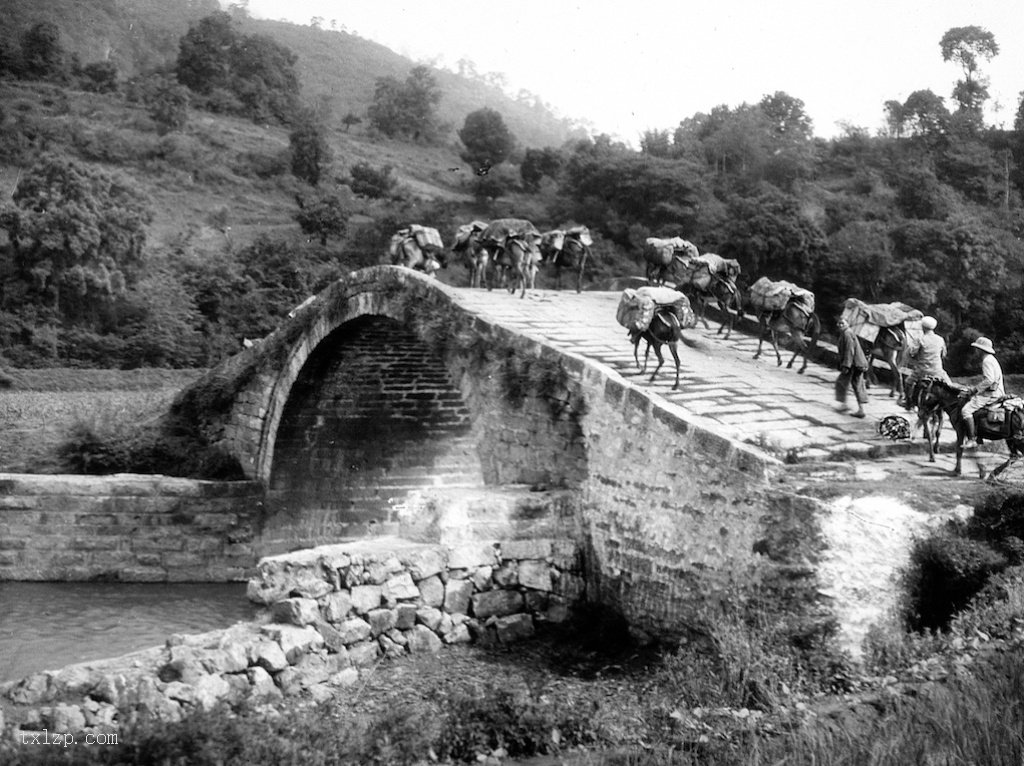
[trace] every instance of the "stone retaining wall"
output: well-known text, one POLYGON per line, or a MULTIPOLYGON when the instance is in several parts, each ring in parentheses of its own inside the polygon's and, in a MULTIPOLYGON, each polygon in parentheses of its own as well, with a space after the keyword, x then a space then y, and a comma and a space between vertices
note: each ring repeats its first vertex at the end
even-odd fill
POLYGON ((100 476, 0 474, 0 580, 51 581, 115 580, 129 582, 218 582, 243 581, 251 574, 256 558, 253 542, 264 489, 257 482, 207 482, 160 476, 124 474, 100 476))
POLYGON ((140 716, 176 721, 192 711, 210 708, 219 703, 273 702, 288 698, 288 705, 323 702, 358 681, 362 668, 370 673, 380 658, 412 653, 435 653, 445 645, 476 641, 508 643, 533 634, 536 621, 554 623, 566 620, 584 592, 576 544, 565 540, 516 540, 451 547, 389 538, 319 548, 263 559, 247 590, 256 602, 270 605, 270 623, 240 623, 228 629, 194 636, 173 636, 161 647, 115 659, 43 672, 0 686, 0 735, 16 737, 45 729, 67 733, 113 731, 140 716))
POLYGON ((585 592, 578 546, 573 540, 555 539, 477 541, 451 546, 384 538, 320 547, 262 559, 246 590, 249 599, 270 607, 274 620, 299 627, 316 629, 331 649, 374 661, 380 653, 393 654, 484 638, 504 641, 533 633, 534 621, 562 622, 585 592))

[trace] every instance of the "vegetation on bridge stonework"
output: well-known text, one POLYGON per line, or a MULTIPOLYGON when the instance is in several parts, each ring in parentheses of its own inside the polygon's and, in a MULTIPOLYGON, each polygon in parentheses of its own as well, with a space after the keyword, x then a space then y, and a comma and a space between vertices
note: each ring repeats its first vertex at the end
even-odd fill
POLYGON ((547 403, 552 420, 568 417, 579 421, 586 413, 586 402, 577 383, 572 379, 562 355, 495 325, 486 327, 471 318, 440 294, 432 294, 422 298, 397 297, 397 302, 405 306, 400 312, 422 340, 442 358, 456 359, 475 377, 494 378, 499 381, 504 401, 518 410, 529 397, 547 403))

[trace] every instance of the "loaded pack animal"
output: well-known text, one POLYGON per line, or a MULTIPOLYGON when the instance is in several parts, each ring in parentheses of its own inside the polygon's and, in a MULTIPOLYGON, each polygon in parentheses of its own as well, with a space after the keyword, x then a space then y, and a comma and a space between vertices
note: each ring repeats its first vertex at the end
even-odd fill
MULTIPOLYGON (((532 223, 523 219, 508 219, 493 220, 481 234, 481 245, 488 250, 490 263, 500 279, 501 283, 507 285, 509 292, 514 294, 517 288, 521 288, 520 298, 524 298, 527 288, 533 288, 541 257, 538 245, 542 236, 532 223)), ((488 282, 488 289, 493 288, 493 276, 488 282)))
MULTIPOLYGON (((887 304, 868 304, 852 298, 845 301, 842 315, 858 335, 866 355, 870 358, 878 358, 887 363, 891 371, 889 396, 893 397, 898 393, 901 398, 905 395, 902 370, 908 347, 908 332, 915 332, 920 336, 920 323, 924 313, 905 304, 896 302, 887 304)), ((873 365, 869 365, 867 381, 868 385, 877 385, 878 381, 873 365)))
POLYGON ((576 273, 576 293, 581 292, 585 265, 590 255, 590 247, 593 241, 588 228, 584 226, 577 226, 564 230, 553 230, 543 234, 539 245, 542 263, 551 263, 555 270, 555 289, 561 289, 561 276, 563 269, 576 273))
POLYGON ((667 239, 646 238, 643 250, 643 256, 646 266, 645 276, 651 285, 663 285, 668 281, 670 276, 674 278, 676 265, 698 256, 699 252, 695 245, 680 237, 675 237, 667 239))
POLYGON ((716 335, 725 332, 725 339, 729 338, 737 319, 743 316, 742 295, 735 281, 741 272, 740 263, 734 259, 726 259, 714 253, 705 253, 685 262, 683 279, 676 285, 676 289, 686 293, 693 300, 697 319, 704 324, 705 329, 710 329, 706 317, 707 306, 712 301, 716 302, 723 316, 722 323, 716 335))
POLYGON ((691 347, 697 347, 697 344, 684 336, 681 330, 695 326, 696 318, 688 299, 684 294, 669 288, 657 287, 642 287, 635 290, 629 288, 623 292, 617 312, 617 319, 621 325, 627 328, 629 338, 634 348, 634 359, 641 374, 645 374, 652 347, 659 362, 649 380, 653 383, 665 362, 661 347, 667 345, 675 363, 675 378, 672 390, 679 388, 681 364, 677 346, 680 341, 691 347), (638 348, 641 341, 647 342, 643 364, 639 361, 638 348))
POLYGON ((438 269, 446 268, 447 261, 442 240, 436 229, 418 225, 412 225, 399 230, 390 240, 388 253, 391 263, 420 271, 430 276, 435 276, 438 269))
POLYGON ((748 302, 751 312, 757 317, 760 328, 758 348, 753 359, 761 357, 763 340, 768 336, 776 353, 778 366, 782 366, 782 358, 778 346, 778 335, 785 334, 790 335, 793 354, 786 367, 791 370, 798 354, 803 355, 803 363, 797 373, 805 372, 810 356, 814 353, 821 330, 820 320, 814 310, 815 302, 813 292, 786 281, 773 282, 762 276, 750 288, 748 302))
POLYGON ((470 274, 470 287, 483 287, 486 283, 489 258, 489 252, 483 245, 481 241, 482 232, 488 227, 486 222, 476 220, 470 223, 460 226, 457 230, 452 247, 452 252, 461 256, 470 274))
MULTIPOLYGON (((1024 400, 1014 397, 1007 397, 981 409, 974 414, 977 438, 992 441, 1005 441, 1009 450, 1009 458, 989 474, 987 478, 995 478, 1010 464, 1024 455, 1024 400)), ((967 431, 960 411, 970 395, 970 389, 955 384, 951 385, 940 379, 935 379, 923 398, 932 406, 938 406, 944 411, 956 433, 956 460, 953 475, 962 476, 962 458, 967 431)), ((979 462, 979 474, 984 477, 985 473, 979 462)))

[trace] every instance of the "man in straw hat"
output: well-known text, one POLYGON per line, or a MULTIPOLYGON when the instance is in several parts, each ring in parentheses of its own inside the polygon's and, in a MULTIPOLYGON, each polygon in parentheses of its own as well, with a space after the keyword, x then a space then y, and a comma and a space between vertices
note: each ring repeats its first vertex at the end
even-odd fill
POLYGON ((971 344, 980 360, 982 379, 978 384, 969 388, 970 398, 963 406, 961 412, 964 422, 967 439, 964 445, 964 449, 974 449, 978 447, 974 417, 974 413, 986 405, 1005 397, 1002 371, 991 342, 987 337, 980 337, 971 344))
POLYGON ((915 399, 914 390, 917 382, 927 378, 937 378, 952 386, 952 382, 943 366, 947 351, 945 340, 934 332, 938 322, 933 316, 926 316, 921 320, 922 334, 917 343, 911 343, 908 350, 911 372, 905 387, 905 398, 900 403, 907 409, 913 409, 915 399))

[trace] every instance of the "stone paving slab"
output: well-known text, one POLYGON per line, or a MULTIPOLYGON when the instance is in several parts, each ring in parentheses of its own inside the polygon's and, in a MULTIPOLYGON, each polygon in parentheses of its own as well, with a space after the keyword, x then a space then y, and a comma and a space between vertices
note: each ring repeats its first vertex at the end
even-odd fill
POLYGON ((680 387, 673 392, 674 364, 667 349, 663 350, 666 361, 654 383, 648 382, 657 363, 652 351, 646 374, 640 376, 633 359, 633 347, 614 317, 621 293, 588 291, 579 294, 569 291, 531 290, 521 299, 502 291, 456 287, 458 303, 482 317, 564 349, 599 361, 628 381, 672 403, 687 412, 706 419, 717 431, 775 453, 798 453, 805 458, 832 454, 877 456, 910 452, 918 454, 926 450, 923 440, 896 443, 877 434, 877 422, 886 415, 897 414, 912 419, 887 396, 888 388, 872 388, 871 400, 865 407, 869 417, 859 420, 836 410, 833 385, 837 370, 811 360, 804 374, 798 374, 799 358, 792 369, 785 367, 790 355, 783 350, 783 366, 777 365, 769 343, 765 343, 761 358, 753 359, 758 341, 736 329, 728 340, 717 334, 718 324, 712 321, 709 331, 700 326, 683 332, 697 348, 680 344, 680 387))

